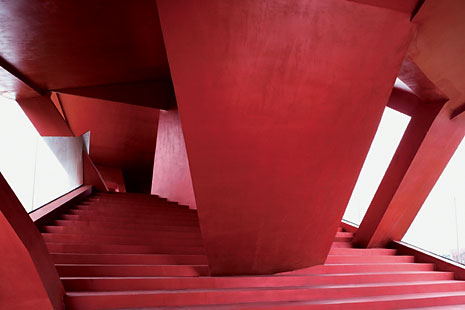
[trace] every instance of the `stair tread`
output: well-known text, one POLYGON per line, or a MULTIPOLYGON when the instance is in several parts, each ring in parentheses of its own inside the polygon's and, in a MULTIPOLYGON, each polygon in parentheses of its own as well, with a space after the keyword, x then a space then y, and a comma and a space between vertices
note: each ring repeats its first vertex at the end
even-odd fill
MULTIPOLYGON (((261 302, 249 303, 226 304, 186 306, 180 307, 153 307, 121 308, 117 310, 187 310, 210 309, 221 310, 244 309, 252 308, 253 309, 260 307, 282 307, 287 310, 287 307, 296 307, 308 305, 327 305, 348 304, 378 302, 392 301, 393 302, 405 300, 415 300, 432 298, 451 297, 465 297, 465 292, 450 291, 452 292, 423 293, 396 295, 376 296, 351 298, 331 299, 308 301, 261 302)), ((443 309, 451 309, 446 307, 443 309)))
POLYGON ((433 298, 446 298, 450 296, 459 296, 456 303, 465 303, 465 282, 454 280, 453 273, 434 271, 434 265, 427 263, 415 263, 412 255, 396 255, 396 250, 383 248, 365 249, 353 248, 351 243, 354 233, 338 228, 328 256, 326 264, 270 275, 211 277, 196 211, 155 196, 138 194, 97 194, 72 208, 52 225, 43 228, 43 234, 66 290, 66 303, 70 310, 107 309, 124 309, 134 303, 132 310, 139 309, 167 310, 172 309, 200 310, 265 309, 332 309, 332 305, 348 305, 355 309, 358 303, 365 305, 363 309, 374 308, 371 303, 378 305, 404 300, 400 305, 406 309, 417 300, 424 299, 423 306, 435 306, 433 298))

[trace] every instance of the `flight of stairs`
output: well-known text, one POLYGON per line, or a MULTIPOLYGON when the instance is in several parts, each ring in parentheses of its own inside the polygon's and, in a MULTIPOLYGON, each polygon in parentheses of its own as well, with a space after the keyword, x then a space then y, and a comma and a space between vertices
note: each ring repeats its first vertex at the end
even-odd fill
MULTIPOLYGON (((453 280, 453 273, 434 271, 434 265, 414 263, 413 256, 397 256, 394 249, 359 249, 351 248, 352 233, 339 230, 325 265, 273 275, 261 276, 210 277, 198 222, 196 211, 155 196, 134 194, 101 194, 93 195, 70 210, 55 221, 55 225, 41 227, 43 236, 52 255, 67 292, 65 301, 67 310, 118 309, 146 309, 225 310, 240 309, 255 310, 274 309, 278 310, 325 309, 410 309, 423 307, 434 310, 436 306, 465 304, 465 282, 453 280)), ((461 309, 459 306, 447 306, 436 309, 461 309)))

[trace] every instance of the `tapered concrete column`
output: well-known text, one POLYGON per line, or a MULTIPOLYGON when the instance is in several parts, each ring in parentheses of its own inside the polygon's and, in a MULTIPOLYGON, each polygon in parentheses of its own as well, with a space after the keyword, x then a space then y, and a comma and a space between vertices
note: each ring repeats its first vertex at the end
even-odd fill
POLYGON ((266 274, 324 263, 387 101, 411 38, 412 26, 408 13, 362 3, 336 0, 315 1, 303 0, 282 1, 274 0, 250 0, 240 1, 218 0, 157 0, 159 14, 183 129, 203 238, 212 274, 266 274))
POLYGON ((1 174, 0 175, 0 246, 1 250, 0 257, 0 309, 29 310, 34 309, 47 310, 59 310, 64 309, 63 301, 64 289, 53 262, 39 231, 1 174))
POLYGON ((196 208, 195 199, 192 182, 181 122, 177 108, 169 111, 165 111, 161 110, 158 123, 157 137, 151 193, 188 206, 194 209, 196 208))

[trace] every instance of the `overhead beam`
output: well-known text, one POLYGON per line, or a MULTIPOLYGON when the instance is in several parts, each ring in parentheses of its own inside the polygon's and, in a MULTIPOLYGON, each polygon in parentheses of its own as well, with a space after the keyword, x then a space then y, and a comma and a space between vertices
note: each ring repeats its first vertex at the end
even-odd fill
POLYGON ((434 83, 430 80, 414 61, 413 61, 409 55, 404 60, 398 75, 401 80, 421 99, 426 102, 445 102, 449 100, 448 96, 434 83))
POLYGON ((57 89, 53 91, 58 93, 74 95, 91 98, 143 106, 166 110, 176 107, 176 101, 174 100, 174 91, 173 86, 170 80, 152 80, 148 81, 142 81, 114 84, 102 85, 74 88, 57 89))
POLYGON ((431 131, 436 122, 440 120, 443 114, 439 115, 444 107, 444 103, 439 102, 427 104, 415 97, 401 96, 395 90, 390 99, 388 106, 409 106, 413 109, 407 113, 411 118, 400 143, 367 211, 353 240, 355 245, 361 247, 379 247, 386 246, 392 240, 400 240, 421 206, 422 198, 426 199, 425 195, 427 187, 419 191, 411 191, 406 189, 423 187, 418 183, 429 184, 423 178, 427 176, 430 169, 436 171, 437 167, 428 162, 442 153, 442 147, 432 151, 431 146, 428 147, 429 138, 432 136, 431 131), (394 214, 398 216, 395 220, 391 217, 387 220, 389 214, 394 214), (414 204, 412 197, 417 199, 414 204))
POLYGON ((0 55, 0 67, 1 67, 15 77, 21 81, 36 92, 37 92, 38 95, 43 96, 50 96, 51 93, 48 90, 44 89, 37 85, 37 84, 22 73, 16 68, 2 57, 0 55))
POLYGON ((37 97, 22 99, 18 99, 17 101, 24 112, 41 136, 75 136, 49 96, 39 96, 37 97))

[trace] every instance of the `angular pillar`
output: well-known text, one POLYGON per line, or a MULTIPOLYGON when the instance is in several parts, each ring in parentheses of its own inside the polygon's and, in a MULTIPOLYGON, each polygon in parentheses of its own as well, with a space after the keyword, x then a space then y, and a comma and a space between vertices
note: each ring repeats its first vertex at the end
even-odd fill
POLYGON ((324 263, 380 119, 411 38, 410 14, 374 6, 339 0, 311 1, 246 0, 242 1, 214 0, 157 0, 159 13, 185 139, 202 232, 212 274, 266 274, 324 263))
POLYGON ((354 238, 354 244, 363 247, 383 247, 393 240, 401 240, 407 231, 462 139, 465 133, 465 123, 461 118, 451 120, 451 108, 449 104, 439 102, 419 105, 413 112, 411 120, 394 156, 362 222, 354 238))
POLYGON ((0 175, 0 246, 1 250, 0 279, 0 309, 28 310, 32 309, 51 310, 59 310, 64 309, 63 301, 64 289, 53 262, 39 231, 1 174, 0 175))
POLYGON ((180 120, 178 110, 165 111, 161 110, 159 118, 157 136, 151 193, 188 206, 191 208, 196 209, 195 199, 186 148, 180 120))

